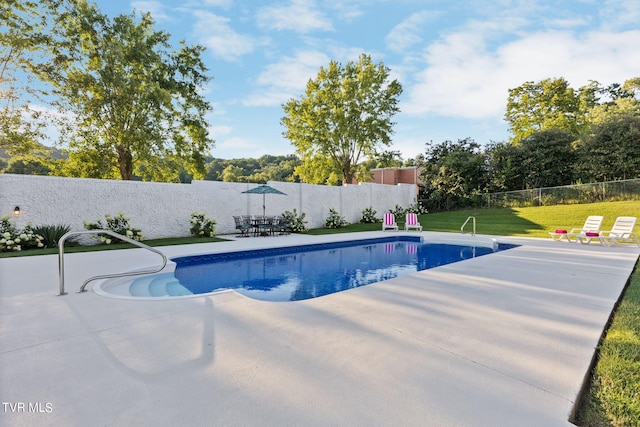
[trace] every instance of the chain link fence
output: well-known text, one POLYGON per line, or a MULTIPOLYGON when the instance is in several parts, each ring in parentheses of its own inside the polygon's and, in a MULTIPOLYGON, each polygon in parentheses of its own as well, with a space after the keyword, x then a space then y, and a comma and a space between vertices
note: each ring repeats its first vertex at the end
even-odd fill
POLYGON ((488 208, 513 207, 544 206, 563 204, 573 204, 628 200, 640 200, 640 177, 638 179, 563 186, 494 193, 487 194, 483 204, 488 208))

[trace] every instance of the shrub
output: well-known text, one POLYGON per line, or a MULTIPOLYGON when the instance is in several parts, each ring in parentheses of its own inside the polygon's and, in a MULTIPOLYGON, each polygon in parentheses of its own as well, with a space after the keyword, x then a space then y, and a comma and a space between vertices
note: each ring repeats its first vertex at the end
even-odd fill
MULTIPOLYGON (((84 228, 88 230, 109 230, 135 240, 140 241, 144 238, 143 237, 141 230, 130 226, 129 222, 130 218, 119 211, 113 218, 110 214, 105 214, 105 225, 99 218, 94 224, 87 221, 83 221, 84 228)), ((101 236, 99 235, 95 238, 106 244, 121 242, 121 240, 110 236, 101 236)))
POLYGON ((204 213, 195 212, 191 214, 191 224, 190 233, 197 237, 211 237, 215 235, 215 231, 217 222, 213 219, 206 217, 204 213))
POLYGON ((40 248, 44 247, 42 241, 43 237, 34 232, 30 222, 22 229, 20 230, 16 228, 15 224, 11 223, 9 216, 5 216, 0 221, 0 251, 4 252, 17 251, 32 248, 40 248))
POLYGON ((328 216, 325 220, 324 227, 335 229, 344 227, 349 224, 335 209, 331 208, 330 207, 328 216))
POLYGON ((418 214, 419 215, 426 214, 428 213, 428 209, 422 204, 423 203, 419 201, 414 203, 407 208, 406 207, 405 213, 409 213, 409 212, 418 214))
POLYGON ((396 219, 401 221, 404 220, 406 214, 409 213, 424 214, 428 213, 427 208, 420 202, 416 202, 406 208, 401 207, 400 205, 396 205, 394 209, 388 210, 395 215, 396 219))
MULTIPOLYGON (((42 225, 33 228, 34 232, 43 237, 42 241, 45 247, 52 248, 57 246, 60 238, 71 230, 71 226, 67 225, 42 225)), ((74 241, 74 237, 66 240, 68 242, 74 241)))
POLYGON ((402 219, 407 211, 407 210, 399 205, 396 205, 394 209, 390 209, 389 212, 394 214, 394 215, 396 218, 396 220, 402 219))
POLYGON ((381 222, 381 219, 377 217, 376 216, 377 211, 372 208, 373 207, 367 207, 369 208, 365 208, 362 212, 362 216, 360 220, 360 223, 377 223, 381 222))
POLYGON ((306 213, 302 212, 299 216, 296 209, 294 207, 293 211, 286 211, 280 215, 284 218, 284 222, 290 224, 289 229, 290 228, 292 232, 296 232, 298 233, 307 231, 306 225, 304 225, 308 222, 304 220, 306 213))

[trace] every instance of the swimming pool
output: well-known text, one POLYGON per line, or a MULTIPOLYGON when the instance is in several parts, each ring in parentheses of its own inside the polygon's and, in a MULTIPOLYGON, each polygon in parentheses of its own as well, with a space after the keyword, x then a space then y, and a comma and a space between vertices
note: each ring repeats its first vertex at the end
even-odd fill
POLYGON ((232 290, 251 298, 270 301, 293 301, 313 298, 381 281, 435 267, 508 249, 514 246, 490 242, 467 244, 424 243, 420 236, 396 236, 340 242, 180 257, 172 258, 176 268, 173 272, 109 281, 97 286, 96 291, 107 296, 136 297, 170 297, 191 296, 226 290, 232 290))

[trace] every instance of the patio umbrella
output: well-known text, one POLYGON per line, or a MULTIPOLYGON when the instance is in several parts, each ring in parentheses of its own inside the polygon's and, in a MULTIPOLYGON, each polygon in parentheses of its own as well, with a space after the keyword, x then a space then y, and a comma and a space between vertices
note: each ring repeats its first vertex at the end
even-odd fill
POLYGON ((265 204, 265 198, 266 194, 273 194, 286 195, 286 194, 270 186, 264 184, 257 187, 242 192, 242 193, 255 194, 263 194, 263 217, 266 213, 265 204))

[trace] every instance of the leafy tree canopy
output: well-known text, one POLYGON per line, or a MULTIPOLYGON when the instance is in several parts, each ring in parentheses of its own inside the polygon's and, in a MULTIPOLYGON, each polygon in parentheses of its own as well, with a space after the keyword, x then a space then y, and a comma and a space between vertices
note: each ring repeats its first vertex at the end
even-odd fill
POLYGON ((505 116, 505 120, 509 122, 512 135, 512 142, 517 144, 535 132, 554 128, 563 129, 578 137, 587 127, 587 112, 595 103, 593 90, 577 91, 571 88, 564 78, 555 79, 546 79, 539 82, 527 82, 517 88, 509 89, 509 94, 505 116))
POLYGON ((294 155, 282 156, 265 155, 259 158, 221 159, 215 158, 207 162, 206 169, 207 171, 205 179, 209 180, 242 182, 265 183, 268 181, 282 181, 295 182, 294 169, 300 164, 300 160, 294 155))
POLYGON ((37 144, 46 136, 42 130, 44 125, 41 112, 32 109, 29 102, 35 95, 29 73, 24 73, 29 67, 39 46, 43 40, 38 36, 46 20, 39 12, 37 3, 18 0, 2 0, 0 4, 0 69, 0 149, 4 150, 11 155, 24 156, 40 152, 41 145, 37 144))
POLYGON ((13 174, 36 175, 48 175, 51 173, 51 169, 46 160, 42 158, 26 157, 27 158, 15 157, 10 160, 6 168, 3 172, 13 174))
POLYGON ((198 90, 210 80, 201 58, 204 47, 182 44, 175 50, 169 43, 169 33, 155 30, 151 15, 119 15, 112 19, 101 13, 95 4, 82 0, 41 1, 40 19, 46 16, 47 25, 42 28, 39 47, 42 59, 30 63, 30 71, 52 87, 47 94, 52 104, 62 112, 60 126, 62 143, 69 148, 69 164, 64 167, 64 173, 76 176, 131 179, 136 175, 144 179, 175 181, 182 170, 198 177, 203 177, 205 157, 213 142, 209 137, 205 115, 211 109, 198 90))
POLYGON ((335 161, 329 157, 325 157, 318 155, 312 155, 302 157, 302 163, 295 168, 295 174, 301 178, 305 182, 311 184, 333 185, 336 186, 341 184, 343 176, 335 161))
POLYGON ((538 82, 527 82, 520 86, 509 90, 505 119, 510 124, 511 142, 517 144, 535 132, 552 129, 559 129, 569 133, 577 138, 586 133, 592 123, 600 123, 617 114, 640 115, 640 77, 627 80, 623 85, 615 83, 603 88, 597 81, 592 81, 577 90, 572 89, 564 78, 545 79, 538 82))
POLYGON ((525 188, 534 188, 567 185, 572 184, 574 176, 575 154, 572 144, 576 137, 568 132, 558 129, 549 129, 534 133, 525 138, 519 145, 521 163, 520 164, 525 188))
POLYGON ((636 77, 625 81, 623 85, 613 84, 600 92, 604 100, 590 110, 590 119, 593 124, 601 124, 611 118, 618 115, 623 115, 640 116, 640 78, 636 77))
POLYGON ((583 136, 579 143, 577 150, 579 161, 576 165, 578 174, 584 182, 591 182, 640 178, 640 115, 628 115, 622 114, 613 117, 606 121, 595 125, 590 133, 583 136))
POLYGON ((489 144, 485 147, 485 152, 488 160, 490 179, 488 190, 491 192, 499 192, 525 188, 522 166, 523 162, 521 151, 517 145, 504 141, 502 142, 496 142, 489 144))
POLYGON ((393 125, 392 116, 399 111, 397 104, 402 88, 398 80, 389 81, 389 70, 383 63, 373 64, 369 55, 362 54, 357 62, 348 62, 345 66, 332 60, 327 68, 321 67, 316 79, 308 81, 305 93, 299 100, 291 99, 282 106, 286 115, 280 120, 285 129, 284 136, 289 139, 304 162, 297 170, 303 180, 312 183, 326 183, 327 177, 338 174, 343 182, 351 183, 362 158, 375 156, 380 147, 390 145, 393 125), (327 168, 319 173, 316 169, 321 166, 327 168))
POLYGON ((465 204, 467 196, 481 193, 486 187, 488 180, 488 171, 484 155, 479 144, 468 138, 456 142, 446 141, 439 144, 427 143, 427 147, 421 174, 423 185, 423 201, 428 209, 436 211, 447 210, 460 207, 465 204))

